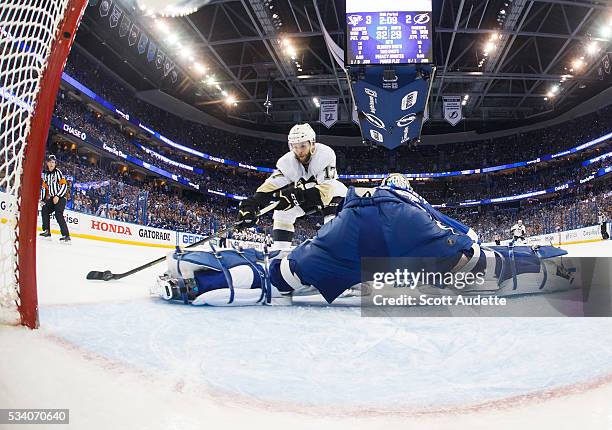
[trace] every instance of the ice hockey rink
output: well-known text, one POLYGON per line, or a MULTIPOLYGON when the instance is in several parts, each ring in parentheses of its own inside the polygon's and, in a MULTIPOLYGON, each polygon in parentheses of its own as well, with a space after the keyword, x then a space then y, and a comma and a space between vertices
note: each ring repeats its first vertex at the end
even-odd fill
MULTIPOLYGON (((112 283, 85 281, 88 270, 109 268, 118 273, 160 255, 164 250, 74 238, 71 247, 54 241, 38 240, 40 329, 34 331, 19 327, 0 327, 0 404, 2 408, 70 408, 70 429, 148 429, 255 428, 348 428, 355 429, 392 428, 463 429, 569 428, 611 429, 612 425, 612 318, 361 318, 359 308, 347 306, 315 306, 223 308, 199 308, 167 303, 149 296, 149 286, 163 269, 161 265, 112 283)), ((612 241, 566 246, 572 255, 612 255, 612 241)))

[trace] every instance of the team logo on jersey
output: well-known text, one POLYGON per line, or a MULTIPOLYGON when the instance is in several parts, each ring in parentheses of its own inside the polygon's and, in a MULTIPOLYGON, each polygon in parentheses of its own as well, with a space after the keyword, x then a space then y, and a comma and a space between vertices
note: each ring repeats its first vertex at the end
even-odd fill
POLYGON ((396 122, 397 126, 401 128, 409 126, 416 118, 416 114, 408 114, 403 117, 399 120, 396 122))
POLYGON ((385 127, 385 123, 379 118, 373 114, 364 112, 364 114, 369 123, 378 128, 380 128, 384 129, 385 127))
POLYGON ((421 13, 423 14, 418 14, 414 16, 414 21, 413 19, 414 24, 416 24, 420 25, 428 23, 430 21, 430 17, 428 13, 421 13))
POLYGON ((348 17, 348 21, 350 25, 355 26, 359 24, 363 19, 364 18, 360 15, 349 15, 348 17))
POLYGON ((381 143, 385 140, 384 139, 383 135, 379 132, 375 130, 370 130, 370 134, 373 139, 381 143))

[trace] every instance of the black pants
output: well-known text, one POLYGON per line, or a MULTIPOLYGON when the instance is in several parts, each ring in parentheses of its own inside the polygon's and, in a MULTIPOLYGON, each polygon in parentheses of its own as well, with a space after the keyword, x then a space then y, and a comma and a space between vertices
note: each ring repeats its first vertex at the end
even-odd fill
POLYGON ((601 225, 601 234, 603 239, 605 240, 609 239, 609 233, 608 235, 607 229, 606 222, 603 222, 601 225))
POLYGON ((53 204, 53 199, 46 200, 44 205, 42 209, 42 216, 43 230, 50 231, 50 219, 51 213, 55 212, 55 218, 60 228, 62 236, 69 236, 67 224, 63 215, 66 203, 66 199, 62 197, 58 200, 57 204, 53 204))

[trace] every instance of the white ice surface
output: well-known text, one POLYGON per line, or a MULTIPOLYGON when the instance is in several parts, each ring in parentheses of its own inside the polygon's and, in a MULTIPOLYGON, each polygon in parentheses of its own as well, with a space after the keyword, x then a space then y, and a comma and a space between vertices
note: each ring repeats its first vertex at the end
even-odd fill
MULTIPOLYGON (((225 308, 197 308, 150 299, 147 290, 162 266, 110 283, 84 281, 88 270, 109 268, 118 273, 160 255, 164 250, 74 239, 72 247, 40 240, 38 265, 41 329, 33 332, 22 328, 0 328, 0 407, 70 407, 72 428, 164 428, 189 429, 223 423, 228 428, 391 428, 576 428, 612 428, 612 319, 538 318, 362 318, 357 308, 320 306, 225 308)), ((565 247, 574 255, 612 255, 612 241, 565 247)))

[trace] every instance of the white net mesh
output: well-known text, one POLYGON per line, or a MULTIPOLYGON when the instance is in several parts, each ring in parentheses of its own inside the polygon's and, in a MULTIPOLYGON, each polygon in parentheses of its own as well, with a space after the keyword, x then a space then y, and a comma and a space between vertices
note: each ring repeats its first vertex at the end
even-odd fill
MULTIPOLYGON (((58 29, 68 5, 68 0, 0 0, 0 322, 16 323, 20 320, 17 308, 19 303, 18 272, 17 261, 19 245, 17 240, 20 200, 24 156, 36 101, 40 90, 41 80, 49 58, 54 40, 58 35, 58 29)), ((23 270, 36 270, 35 266, 20 269, 23 270)), ((43 91, 41 97, 47 97, 43 91)), ((47 96, 54 97, 55 93, 47 96)))

